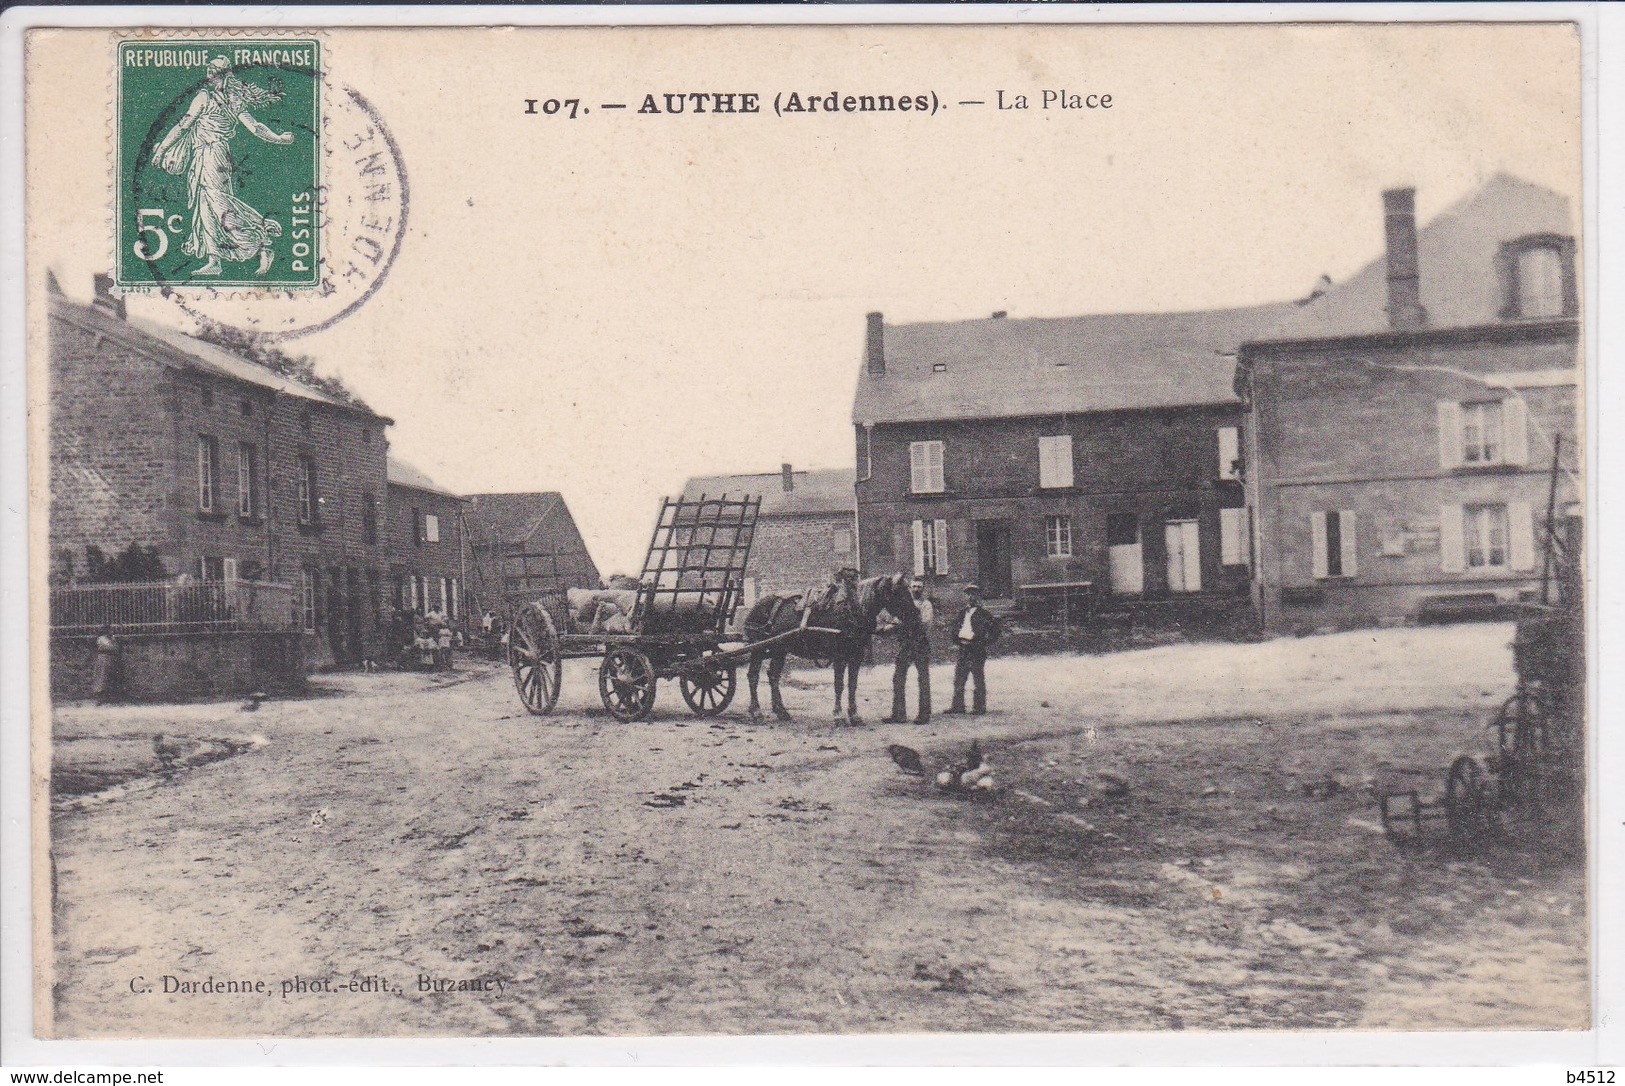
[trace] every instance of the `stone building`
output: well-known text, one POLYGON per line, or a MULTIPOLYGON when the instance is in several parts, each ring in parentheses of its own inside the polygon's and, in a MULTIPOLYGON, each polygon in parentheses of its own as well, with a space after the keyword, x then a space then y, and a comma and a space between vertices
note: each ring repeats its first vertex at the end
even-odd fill
POLYGON ((866 353, 855 396, 856 502, 860 564, 865 575, 898 571, 928 575, 941 613, 958 605, 963 584, 977 582, 993 608, 1063 620, 1102 605, 1131 611, 1139 622, 1182 625, 1245 612, 1248 556, 1239 459, 1243 411, 1233 386, 1235 350, 1274 325, 1292 308, 1290 303, 1228 310, 1011 320, 1004 316, 955 322, 887 325, 879 313, 869 314, 866 353))
POLYGON ((470 613, 493 609, 506 621, 515 606, 573 587, 598 587, 601 575, 560 492, 518 492, 469 495, 466 508, 469 561, 470 613))
POLYGON ((54 583, 70 583, 83 577, 87 546, 113 554, 133 544, 156 549, 165 577, 210 582, 271 582, 293 586, 293 622, 308 635, 306 659, 316 665, 357 662, 375 651, 384 596, 385 543, 382 521, 388 419, 360 404, 302 383, 202 340, 128 315, 122 300, 111 295, 102 276, 91 304, 73 302, 52 279, 49 301, 50 503, 49 531, 54 583))
POLYGON ((1492 613, 1538 592, 1549 504, 1561 518, 1579 498, 1578 384, 1581 371, 1578 272, 1573 214, 1564 196, 1501 174, 1418 230, 1412 189, 1389 190, 1370 227, 1384 253, 1357 274, 1300 307, 1269 336, 1242 348, 1237 388, 1252 407, 1246 453, 1247 504, 1256 512, 1254 602, 1263 626, 1284 631, 1492 613), (1553 489, 1554 443, 1563 447, 1553 489))
POLYGON ((760 496, 761 504, 741 595, 742 608, 748 608, 761 594, 802 592, 810 586, 825 585, 839 568, 857 566, 854 484, 855 474, 852 469, 795 470, 787 463, 776 473, 692 477, 684 486, 683 498, 760 496))
POLYGON ((441 487, 422 472, 392 455, 387 462, 390 583, 396 607, 419 615, 440 612, 455 624, 466 620, 466 559, 463 512, 468 500, 441 487))

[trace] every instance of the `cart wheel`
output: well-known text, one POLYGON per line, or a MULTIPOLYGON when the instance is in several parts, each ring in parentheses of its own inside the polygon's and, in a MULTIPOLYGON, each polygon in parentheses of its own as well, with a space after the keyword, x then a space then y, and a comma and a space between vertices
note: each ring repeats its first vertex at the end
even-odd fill
POLYGON ((546 609, 534 602, 525 606, 515 617, 509 631, 508 660, 519 696, 529 712, 535 715, 545 715, 553 709, 559 696, 562 677, 562 656, 555 626, 546 609))
POLYGON ((737 669, 732 666, 703 669, 679 676, 679 684, 684 700, 696 715, 704 717, 714 717, 723 712, 733 700, 737 684, 737 669))
POLYGON ((1451 836, 1460 843, 1482 843, 1496 831, 1494 782, 1477 758, 1464 754, 1453 762, 1448 773, 1444 803, 1451 836))
POLYGON ((617 646, 607 651, 599 670, 600 695, 607 710, 620 721, 631 722, 646 718, 654 707, 657 684, 657 676, 653 663, 645 653, 627 646, 617 646))

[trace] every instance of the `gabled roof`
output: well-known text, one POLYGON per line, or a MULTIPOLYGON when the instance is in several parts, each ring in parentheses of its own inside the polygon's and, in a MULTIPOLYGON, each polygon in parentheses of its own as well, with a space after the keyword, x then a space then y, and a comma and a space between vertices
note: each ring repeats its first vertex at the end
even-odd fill
POLYGON ((885 374, 860 373, 853 411, 854 422, 867 423, 1048 415, 1235 403, 1233 357, 1241 344, 1275 326, 1294 307, 1288 302, 1242 308, 1202 311, 1021 319, 1000 318, 884 326, 885 374))
POLYGON ((413 466, 393 455, 387 457, 387 482, 391 485, 411 488, 465 501, 467 500, 437 484, 428 476, 413 466))
POLYGON ((684 486, 683 498, 696 499, 703 495, 714 497, 760 496, 762 500, 759 515, 763 517, 804 514, 853 513, 855 506, 855 469, 846 468, 793 471, 794 490, 784 491, 782 472, 692 477, 684 486))
POLYGON ((372 416, 386 423, 393 422, 387 417, 278 373, 266 367, 233 354, 223 348, 148 320, 132 317, 121 319, 103 311, 96 306, 77 303, 60 294, 52 293, 50 302, 54 313, 73 318, 134 349, 143 351, 168 364, 231 378, 284 394, 372 416))
POLYGON ((494 538, 499 544, 505 546, 530 540, 556 510, 563 508, 562 495, 558 492, 523 492, 468 495, 467 517, 470 545, 484 547, 494 538))
MULTIPOLYGON (((1500 172, 1475 191, 1433 218, 1416 232, 1421 302, 1426 314, 1425 329, 1464 328, 1499 323, 1505 301, 1496 259, 1503 243, 1534 234, 1576 235, 1569 199, 1546 188, 1500 172)), ((1356 274, 1312 300, 1298 306, 1262 340, 1320 339, 1390 332, 1386 254, 1380 254, 1356 274)), ((1374 200, 1370 228, 1378 247, 1382 244, 1382 209, 1374 200)))

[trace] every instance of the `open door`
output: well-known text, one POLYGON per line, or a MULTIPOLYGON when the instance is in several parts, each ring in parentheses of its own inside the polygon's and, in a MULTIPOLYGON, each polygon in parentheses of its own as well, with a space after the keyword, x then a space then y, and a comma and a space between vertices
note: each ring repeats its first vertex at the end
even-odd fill
POLYGON ((977 581, 985 599, 1009 599, 1012 593, 1010 522, 1003 520, 976 521, 977 545, 977 581))
POLYGON ((1138 595, 1143 593, 1144 574, 1143 553, 1138 516, 1133 513, 1118 513, 1107 516, 1107 534, 1110 586, 1113 593, 1119 595, 1138 595))

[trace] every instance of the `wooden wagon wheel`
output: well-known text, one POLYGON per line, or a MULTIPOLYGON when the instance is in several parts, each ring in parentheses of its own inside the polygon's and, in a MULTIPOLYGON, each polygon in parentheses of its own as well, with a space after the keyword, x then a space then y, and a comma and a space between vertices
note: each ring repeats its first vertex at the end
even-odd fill
POLYGON ((1453 762, 1448 772, 1444 804, 1451 836, 1460 844, 1481 844, 1498 830, 1497 801, 1493 779, 1478 759, 1470 755, 1462 755, 1453 762))
POLYGON ((508 660, 519 696, 529 712, 535 715, 545 715, 553 709, 559 696, 562 678, 562 654, 555 626, 548 612, 540 604, 533 602, 520 609, 510 626, 508 644, 508 660))
POLYGON ((731 665, 706 667, 683 673, 679 678, 679 686, 685 701, 696 716, 713 717, 723 712, 732 701, 737 687, 737 668, 731 665))
POLYGON ((606 709, 620 721, 631 722, 646 718, 652 710, 655 702, 657 685, 657 672, 651 659, 643 652, 629 646, 622 645, 611 648, 605 655, 599 669, 599 684, 601 696, 606 709))

